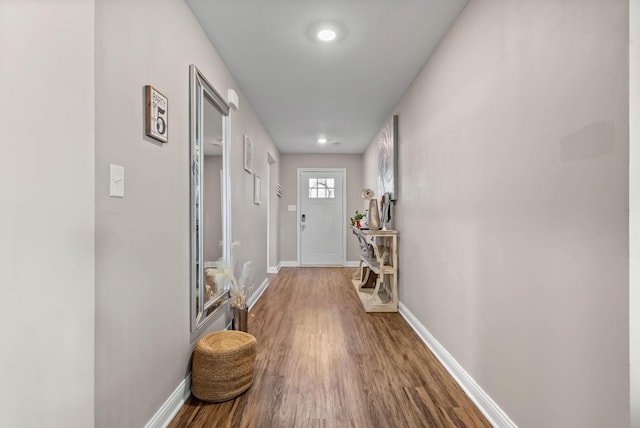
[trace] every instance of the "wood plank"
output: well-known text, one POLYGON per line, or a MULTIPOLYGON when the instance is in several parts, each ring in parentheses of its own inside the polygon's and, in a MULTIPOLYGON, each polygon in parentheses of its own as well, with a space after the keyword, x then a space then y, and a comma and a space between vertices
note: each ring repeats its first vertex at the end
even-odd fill
POLYGON ((257 338, 258 344, 254 385, 244 394, 226 403, 204 403, 191 396, 169 425, 173 428, 192 427, 485 427, 491 426, 483 416, 398 313, 364 313, 351 281, 353 268, 285 268, 271 280, 271 284, 249 315, 249 332, 257 338))

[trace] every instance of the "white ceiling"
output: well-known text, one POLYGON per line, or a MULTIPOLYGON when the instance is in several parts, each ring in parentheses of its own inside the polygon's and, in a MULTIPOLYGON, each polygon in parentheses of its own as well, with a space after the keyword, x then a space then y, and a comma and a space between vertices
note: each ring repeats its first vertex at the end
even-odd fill
MULTIPOLYGON (((456 17, 466 4, 466 0, 186 0, 280 151, 284 153, 362 153, 423 66, 456 17), (324 43, 313 39, 312 26, 322 22, 338 24, 343 30, 334 43, 324 43), (329 144, 320 145, 315 141, 322 136, 329 138, 329 144)), ((216 88, 223 94, 229 88, 216 88)))

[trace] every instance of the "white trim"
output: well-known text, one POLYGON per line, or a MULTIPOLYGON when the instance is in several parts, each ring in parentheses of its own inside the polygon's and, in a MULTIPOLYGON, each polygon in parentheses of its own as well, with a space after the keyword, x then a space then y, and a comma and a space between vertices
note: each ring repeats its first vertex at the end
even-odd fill
POLYGON ((266 289, 269 285, 269 283, 268 278, 265 278, 262 283, 258 288, 250 297, 247 302, 249 307, 250 310, 260 298, 266 289))
POLYGON ((507 415, 457 362, 426 328, 408 309, 401 301, 398 304, 400 314, 407 322, 442 364, 449 373, 489 421, 493 427, 500 428, 517 428, 516 424, 510 419, 507 415))
POLYGON ((299 261, 281 261, 279 264, 280 267, 298 267, 300 266, 298 262, 299 261))
POLYGON ((639 183, 640 175, 640 34, 640 0, 629 0, 629 134, 629 245, 629 354, 630 370, 629 374, 630 394, 630 427, 640 427, 640 343, 637 339, 640 332, 640 263, 639 259, 640 251, 640 187, 639 183))
POLYGON ((300 200, 301 168, 297 168, 296 185, 296 204, 297 208, 296 213, 296 238, 297 252, 296 256, 297 258, 296 263, 298 267, 301 259, 301 237, 300 232, 301 226, 300 211, 301 213, 300 200))
POLYGON ((271 176, 272 172, 272 165, 276 163, 275 158, 270 154, 272 153, 267 152, 267 185, 266 187, 267 191, 267 195, 266 199, 267 203, 267 250, 266 252, 267 258, 266 262, 268 267, 268 273, 278 273, 276 272, 269 272, 270 257, 271 249, 270 247, 271 243, 271 221, 272 213, 271 215, 272 203, 272 194, 275 195, 271 188, 272 184, 271 176))
POLYGON ((360 262, 358 261, 345 261, 343 264, 344 267, 358 267, 360 262))
POLYGON ((267 268, 267 273, 270 274, 276 274, 279 272, 280 266, 280 265, 276 266, 271 266, 267 268))
POLYGON ((148 422, 145 426, 145 428, 166 428, 184 404, 191 394, 191 372, 179 385, 148 422))
POLYGON ((267 273, 269 273, 270 257, 270 248, 271 232, 270 228, 271 208, 271 165, 269 162, 270 153, 267 153, 267 168, 266 187, 267 191, 266 204, 267 207, 266 226, 267 237, 266 242, 266 259, 267 273))
MULTIPOLYGON (((302 172, 321 172, 338 173, 342 174, 342 223, 346 223, 347 215, 347 168, 308 168, 302 167, 297 169, 297 177, 296 200, 298 208, 297 213, 297 258, 298 266, 300 266, 301 258, 301 228, 300 209, 301 203, 300 198, 301 176, 302 172)), ((344 229, 342 231, 342 263, 346 263, 346 254, 347 250, 346 245, 346 233, 344 229)))

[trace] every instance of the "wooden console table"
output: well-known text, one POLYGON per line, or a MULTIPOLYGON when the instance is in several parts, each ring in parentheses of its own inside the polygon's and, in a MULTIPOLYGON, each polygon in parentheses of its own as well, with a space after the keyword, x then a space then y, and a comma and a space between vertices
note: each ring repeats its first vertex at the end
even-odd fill
POLYGON ((366 312, 397 312, 398 303, 397 282, 397 230, 361 230, 351 226, 351 230, 358 239, 361 247, 361 255, 358 270, 354 275, 352 281, 361 302, 366 312))

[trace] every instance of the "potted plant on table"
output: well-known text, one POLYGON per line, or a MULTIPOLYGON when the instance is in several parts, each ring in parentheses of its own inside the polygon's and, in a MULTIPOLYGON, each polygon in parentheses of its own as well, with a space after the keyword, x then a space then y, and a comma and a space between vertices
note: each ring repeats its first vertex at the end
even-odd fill
POLYGON ((360 213, 357 209, 354 216, 350 218, 352 227, 353 226, 358 228, 362 227, 360 223, 363 218, 367 216, 367 210, 366 210, 362 213, 360 213))

